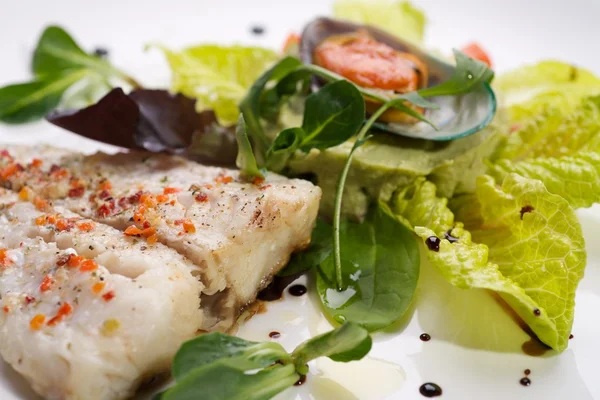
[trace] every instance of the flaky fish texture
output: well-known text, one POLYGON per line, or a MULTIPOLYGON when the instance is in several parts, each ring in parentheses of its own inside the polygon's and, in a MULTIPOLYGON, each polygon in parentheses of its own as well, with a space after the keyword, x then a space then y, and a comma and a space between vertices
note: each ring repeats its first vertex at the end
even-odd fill
POLYGON ((204 166, 175 156, 137 152, 110 155, 102 153, 89 156, 48 146, 0 146, 0 183, 6 190, 0 192, 0 263, 5 263, 0 271, 0 292, 5 309, 0 322, 0 352, 7 362, 28 379, 39 394, 51 399, 120 399, 130 397, 143 379, 167 369, 180 344, 200 331, 228 330, 242 310, 256 299, 257 294, 287 262, 292 252, 308 246, 322 191, 310 182, 268 174, 265 180, 247 180, 234 170, 204 166))
POLYGON ((118 399, 130 397, 143 380, 168 368, 174 354, 183 342, 193 337, 203 324, 200 296, 203 286, 197 277, 197 267, 174 251, 162 245, 142 249, 142 245, 124 237, 120 231, 53 208, 40 211, 32 203, 20 201, 13 193, 0 194, 0 243, 0 292, 3 311, 0 315, 0 352, 5 360, 28 380, 36 392, 48 399, 118 399))
POLYGON ((237 171, 204 166, 179 157, 143 152, 122 153, 111 155, 100 153, 88 156, 45 146, 34 148, 14 146, 5 148, 0 160, 0 167, 9 172, 0 175, 0 183, 25 197, 44 199, 73 212, 130 233, 150 242, 158 241, 174 249, 194 262, 199 268, 207 296, 213 296, 206 303, 211 309, 207 316, 217 328, 223 330, 229 328, 241 309, 253 301, 256 295, 287 262, 292 252, 308 245, 318 210, 321 190, 308 181, 286 178, 270 173, 265 180, 246 181, 237 171), (43 158, 49 153, 48 162, 43 158))

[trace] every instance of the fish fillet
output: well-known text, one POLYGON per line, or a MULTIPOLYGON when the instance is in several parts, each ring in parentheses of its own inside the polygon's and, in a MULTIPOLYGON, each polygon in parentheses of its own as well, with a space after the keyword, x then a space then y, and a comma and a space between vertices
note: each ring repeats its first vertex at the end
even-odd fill
POLYGON ((138 385, 147 378, 168 368, 176 351, 183 342, 193 337, 204 322, 199 298, 204 286, 199 279, 199 268, 176 252, 160 244, 148 246, 142 241, 124 236, 121 231, 83 218, 59 207, 46 206, 44 210, 30 202, 20 200, 17 195, 0 189, 0 293, 3 310, 0 314, 0 352, 5 360, 28 380, 36 392, 48 399, 124 399, 133 395, 138 385))
POLYGON ((0 158, 0 183, 27 198, 41 197, 80 215, 139 236, 140 240, 158 241, 174 249, 194 262, 200 269, 200 275, 205 286, 203 303, 214 317, 214 329, 228 329, 241 310, 254 300, 256 295, 287 262, 291 253, 308 245, 322 191, 309 182, 271 174, 263 181, 246 182, 237 171, 204 166, 178 157, 140 152, 111 155, 100 153, 90 156, 48 148, 12 147, 5 149, 0 158))

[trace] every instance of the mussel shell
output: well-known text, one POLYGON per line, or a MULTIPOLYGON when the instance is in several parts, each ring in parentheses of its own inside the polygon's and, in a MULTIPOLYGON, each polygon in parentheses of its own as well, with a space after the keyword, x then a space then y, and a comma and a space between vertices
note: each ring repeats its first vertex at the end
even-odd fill
MULTIPOLYGON (((496 111, 496 99, 493 91, 487 83, 483 83, 474 90, 464 95, 436 97, 428 99, 441 107, 437 110, 426 110, 425 116, 434 123, 438 130, 425 123, 407 124, 378 122, 374 125, 377 129, 403 136, 429 140, 446 141, 470 135, 482 129, 490 123, 496 111)), ((318 18, 307 24, 302 33, 300 45, 300 56, 302 61, 307 64, 312 64, 314 49, 327 38, 331 36, 356 32, 360 29, 366 30, 374 39, 402 52, 412 53, 421 59, 427 64, 429 71, 429 87, 434 86, 450 78, 455 70, 454 66, 432 55, 413 43, 401 39, 373 26, 356 24, 351 22, 322 17, 318 18)))

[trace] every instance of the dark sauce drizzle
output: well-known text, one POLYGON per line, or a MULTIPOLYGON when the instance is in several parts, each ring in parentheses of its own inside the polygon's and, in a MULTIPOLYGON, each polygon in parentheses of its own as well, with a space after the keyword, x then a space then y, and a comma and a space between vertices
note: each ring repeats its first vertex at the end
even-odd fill
POLYGON ((454 243, 460 240, 456 237, 451 234, 451 229, 444 234, 444 238, 450 242, 450 243, 454 243))
POLYGON ((291 286, 288 290, 289 293, 294 296, 298 297, 304 295, 307 291, 307 290, 306 286, 300 284, 296 284, 296 285, 291 286))
POLYGON ((526 369, 525 368, 524 373, 526 376, 530 375, 531 371, 530 369, 526 369))
POLYGON ((536 336, 532 336, 531 339, 523 343, 521 348, 524 353, 530 356, 540 356, 544 355, 547 351, 551 349, 551 348, 539 340, 536 336))
POLYGON ((520 380, 520 384, 523 386, 529 386, 531 385, 531 381, 530 378, 526 377, 524 377, 520 380))
POLYGON ((299 273, 288 276, 281 277, 276 275, 268 286, 259 292, 256 298, 263 301, 273 301, 281 299, 283 295, 283 291, 295 280, 305 272, 301 272, 299 273))
POLYGON ((109 53, 107 49, 102 47, 97 47, 99 48, 94 49, 93 54, 98 57, 101 58, 105 58, 107 57, 109 53))
POLYGON ((430 250, 432 251, 439 252, 440 246, 440 242, 441 242, 439 238, 435 236, 431 236, 426 239, 425 243, 429 249, 430 250))
POLYGON ((531 338, 523 343, 521 348, 524 353, 530 356, 541 356, 551 349, 551 348, 539 340, 538 338, 528 325, 518 316, 514 310, 507 305, 507 303, 498 296, 496 294, 494 297, 498 302, 499 305, 508 313, 519 326, 529 337, 531 338))
POLYGON ((274 331, 273 331, 269 333, 269 337, 275 339, 279 338, 281 336, 280 332, 274 331))
POLYGON ((424 333, 420 335, 420 340, 424 342, 426 342, 430 340, 431 340, 431 336, 429 334, 425 333, 424 333))
POLYGON ((255 25, 251 27, 251 33, 258 36, 264 34, 266 30, 264 26, 259 25, 255 25))
POLYGON ((441 387, 434 383, 429 382, 424 384, 419 388, 419 392, 424 396, 429 398, 433 397, 437 397, 442 395, 442 391, 441 387))
POLYGON ((293 385, 295 386, 299 386, 303 385, 306 381, 307 378, 306 375, 301 375, 297 382, 293 385))
POLYGON ((520 211, 520 219, 523 220, 523 217, 525 213, 529 213, 533 211, 534 211, 534 207, 530 205, 525 205, 527 206, 523 206, 520 211))

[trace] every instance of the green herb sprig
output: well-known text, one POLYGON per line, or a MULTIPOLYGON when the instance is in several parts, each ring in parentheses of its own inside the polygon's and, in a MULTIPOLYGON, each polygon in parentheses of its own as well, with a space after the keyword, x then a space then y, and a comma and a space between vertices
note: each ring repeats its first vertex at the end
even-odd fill
POLYGON ((308 362, 320 357, 327 357, 338 362, 348 362, 361 359, 371 350, 372 342, 367 330, 354 323, 347 323, 329 332, 312 338, 301 344, 290 354, 280 344, 272 342, 257 343, 220 333, 211 333, 202 335, 185 343, 175 356, 172 368, 172 375, 177 383, 156 397, 162 400, 184 400, 201 398, 207 400, 267 400, 295 384, 302 376, 308 373, 308 362))
MULTIPOLYGON (((452 78, 436 86, 400 95, 390 100, 375 91, 359 87, 341 76, 315 65, 304 65, 297 59, 286 57, 260 77, 254 84, 241 104, 240 109, 248 124, 248 130, 258 165, 277 172, 282 170, 293 153, 299 150, 305 152, 315 149, 323 150, 356 138, 341 173, 336 190, 332 228, 321 222, 317 224, 312 245, 298 261, 294 259, 282 274, 287 274, 315 266, 319 267, 317 285, 321 300, 327 313, 339 322, 353 321, 371 330, 384 328, 401 318, 413 297, 419 273, 419 260, 416 242, 412 234, 394 218, 384 204, 373 207, 365 221, 360 224, 342 220, 341 213, 344 189, 356 150, 368 141, 371 128, 380 116, 390 108, 398 109, 428 124, 433 125, 421 112, 409 107, 409 103, 425 109, 438 108, 428 98, 436 96, 449 96, 467 93, 492 79, 494 74, 486 65, 455 50, 456 68, 452 78), (309 95, 306 100, 302 126, 283 130, 272 140, 267 137, 260 119, 276 119, 278 111, 287 99, 309 86, 313 75, 329 82, 319 90, 309 95), (379 101, 382 105, 364 123, 365 111, 364 97, 379 101)), ((247 165, 241 170, 249 176, 256 168, 247 165)), ((247 144, 239 138, 240 151, 249 151, 247 144)))
POLYGON ((10 85, 0 88, 0 121, 13 124, 22 123, 39 120, 59 106, 67 90, 76 84, 81 85, 78 91, 79 97, 87 97, 90 104, 99 99, 98 94, 104 95, 112 86, 110 81, 115 80, 136 88, 142 87, 135 79, 114 66, 108 61, 100 57, 85 52, 64 29, 56 26, 50 26, 44 30, 37 45, 33 56, 32 67, 33 78, 30 82, 10 85), (104 88, 99 94, 98 88, 104 88))

